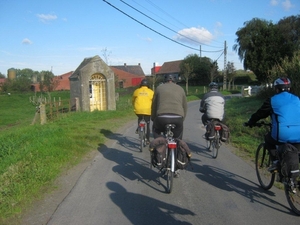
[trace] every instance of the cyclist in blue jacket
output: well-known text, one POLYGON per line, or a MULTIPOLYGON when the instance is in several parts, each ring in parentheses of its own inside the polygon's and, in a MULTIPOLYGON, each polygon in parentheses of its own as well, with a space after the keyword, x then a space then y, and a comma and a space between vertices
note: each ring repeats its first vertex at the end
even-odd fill
MULTIPOLYGON (((261 107, 252 115, 246 125, 252 127, 256 122, 269 116, 271 117, 272 128, 270 132, 265 136, 265 140, 266 146, 269 150, 275 149, 277 145, 284 143, 288 143, 297 144, 298 149, 299 151, 299 147, 297 143, 300 143, 300 105, 300 101, 299 97, 291 93, 290 94, 291 85, 291 81, 287 78, 283 77, 275 80, 274 85, 275 90, 276 94, 273 96, 265 100, 261 107)), ((273 165, 273 169, 276 170, 276 165, 273 165)))

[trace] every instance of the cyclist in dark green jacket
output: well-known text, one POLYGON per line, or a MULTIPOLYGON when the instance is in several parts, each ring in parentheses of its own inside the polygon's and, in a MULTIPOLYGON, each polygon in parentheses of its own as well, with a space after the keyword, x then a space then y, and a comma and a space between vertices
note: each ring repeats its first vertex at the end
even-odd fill
POLYGON ((165 83, 158 86, 155 91, 153 100, 152 102, 151 119, 153 122, 153 134, 155 138, 161 135, 165 130, 165 125, 169 123, 175 124, 176 126, 173 131, 174 135, 174 138, 182 139, 183 133, 183 122, 186 116, 187 110, 187 101, 185 93, 182 87, 181 87, 175 83, 175 79, 173 75, 165 75, 165 83))

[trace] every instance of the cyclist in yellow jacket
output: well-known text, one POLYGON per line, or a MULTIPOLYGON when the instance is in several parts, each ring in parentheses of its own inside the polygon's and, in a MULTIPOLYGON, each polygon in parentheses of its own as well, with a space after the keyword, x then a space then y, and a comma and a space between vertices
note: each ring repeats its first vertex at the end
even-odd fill
MULTIPOLYGON (((132 98, 132 102, 134 109, 134 111, 138 118, 138 124, 144 118, 147 124, 146 139, 147 137, 147 144, 149 144, 150 136, 150 121, 151 111, 152 101, 154 93, 149 87, 148 85, 148 81, 144 78, 141 82, 140 87, 134 91, 132 98)), ((138 128, 137 127, 136 132, 137 133, 138 132, 138 128)))

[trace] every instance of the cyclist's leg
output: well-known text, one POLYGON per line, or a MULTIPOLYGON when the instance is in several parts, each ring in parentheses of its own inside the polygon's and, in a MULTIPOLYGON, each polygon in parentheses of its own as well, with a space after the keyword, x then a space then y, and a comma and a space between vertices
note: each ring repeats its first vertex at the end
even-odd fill
POLYGON ((276 148, 276 145, 279 145, 283 143, 278 142, 272 138, 271 134, 270 132, 266 134, 264 140, 265 138, 265 145, 266 149, 268 149, 270 153, 270 158, 272 162, 272 164, 269 170, 271 172, 278 169, 280 165, 279 164, 279 160, 280 156, 276 148))
POLYGON ((141 114, 136 114, 138 118, 137 128, 136 129, 136 134, 138 132, 139 124, 143 117, 143 115, 141 114))
POLYGON ((149 142, 150 138, 150 115, 144 115, 144 118, 147 124, 146 137, 146 138, 149 142))
POLYGON ((173 122, 176 126, 173 131, 174 134, 174 138, 182 139, 183 135, 183 118, 181 117, 177 118, 173 118, 173 122))
POLYGON ((271 155, 271 160, 276 160, 278 156, 277 150, 276 149, 276 145, 280 145, 281 143, 273 139, 270 132, 266 134, 264 138, 265 142, 265 147, 270 151, 271 155))
POLYGON ((165 130, 165 123, 166 125, 165 118, 163 117, 156 117, 153 122, 153 128, 152 130, 154 138, 156 138, 162 136, 161 133, 163 133, 165 130))
POLYGON ((203 117, 201 117, 203 125, 206 126, 208 124, 209 120, 206 114, 204 112, 202 116, 203 117))

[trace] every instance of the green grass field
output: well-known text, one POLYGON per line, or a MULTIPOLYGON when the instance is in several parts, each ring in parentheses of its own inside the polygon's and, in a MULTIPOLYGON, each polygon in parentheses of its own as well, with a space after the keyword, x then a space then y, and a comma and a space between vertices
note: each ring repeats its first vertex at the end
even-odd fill
MULTIPOLYGON (((132 90, 128 91, 122 90, 120 93, 120 98, 117 102, 117 111, 73 112, 63 113, 54 120, 49 120, 46 124, 42 125, 38 123, 31 125, 36 110, 35 105, 30 102, 33 93, 25 94, 0 95, 1 108, 0 109, 0 159, 0 224, 10 224, 11 218, 19 218, 24 209, 34 201, 42 197, 44 191, 53 189, 52 182, 60 175, 63 170, 71 167, 77 164, 86 154, 104 144, 106 140, 105 134, 100 130, 105 130, 112 133, 129 121, 136 119, 131 104, 131 100, 132 90)), ((229 126, 231 130, 231 143, 236 147, 248 155, 253 158, 254 146, 258 145, 258 141, 262 132, 253 129, 243 128, 242 123, 248 120, 249 115, 260 105, 260 101, 253 98, 236 98, 227 102, 226 107, 226 122, 229 126)), ((188 101, 197 100, 203 95, 203 87, 189 87, 188 101)), ((51 93, 51 98, 69 99, 71 93, 67 92, 51 93)))

